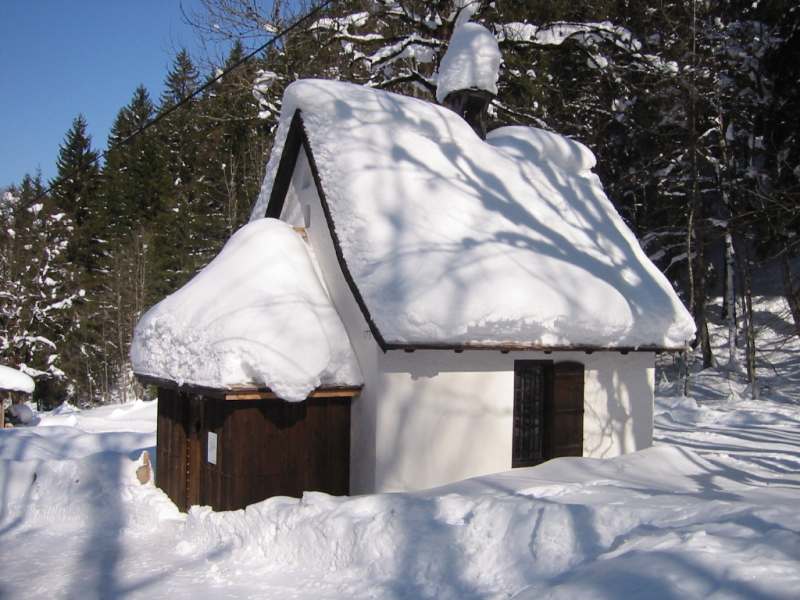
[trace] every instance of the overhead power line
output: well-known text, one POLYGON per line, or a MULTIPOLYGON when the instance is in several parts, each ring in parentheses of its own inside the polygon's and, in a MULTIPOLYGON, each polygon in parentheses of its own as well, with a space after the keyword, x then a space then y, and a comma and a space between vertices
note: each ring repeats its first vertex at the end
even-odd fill
POLYGON ((175 104, 160 112, 154 117, 129 135, 105 150, 95 158, 83 165, 66 176, 59 177, 39 194, 33 201, 39 201, 64 182, 77 176, 80 172, 97 163, 113 151, 128 144, 134 139, 183 106, 201 94, 211 86, 265 50, 315 16, 335 1, 333 0, 324 0, 307 13, 282 30, 276 33, 265 43, 253 50, 225 69, 219 72, 201 86, 175 104))

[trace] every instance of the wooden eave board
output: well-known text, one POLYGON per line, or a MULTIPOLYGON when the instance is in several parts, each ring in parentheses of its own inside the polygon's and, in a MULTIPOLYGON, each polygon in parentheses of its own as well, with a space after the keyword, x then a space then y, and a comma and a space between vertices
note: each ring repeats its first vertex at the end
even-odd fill
MULTIPOLYGON (((229 400, 248 400, 279 399, 281 398, 267 387, 235 386, 224 388, 213 388, 186 383, 181 385, 172 380, 157 378, 145 375, 136 374, 137 379, 144 385, 153 385, 160 388, 176 389, 214 398, 229 400)), ((363 386, 323 386, 311 392, 307 398, 350 398, 359 394, 363 386)))
POLYGON ((632 352, 682 352, 684 348, 677 348, 654 346, 627 347, 623 346, 616 347, 580 345, 570 346, 549 346, 530 344, 510 344, 472 343, 462 344, 399 342, 387 342, 383 351, 402 350, 409 352, 420 350, 448 350, 456 352, 481 350, 486 351, 498 351, 506 353, 513 351, 550 353, 555 352, 617 352, 625 354, 632 352))

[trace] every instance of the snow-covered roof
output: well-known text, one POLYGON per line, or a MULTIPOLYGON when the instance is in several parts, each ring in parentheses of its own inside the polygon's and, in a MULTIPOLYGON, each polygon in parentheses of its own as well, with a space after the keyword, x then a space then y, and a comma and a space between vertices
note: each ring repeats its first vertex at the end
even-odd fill
POLYGON ((280 215, 286 192, 286 180, 301 146, 295 138, 305 136, 331 230, 340 250, 342 267, 375 335, 384 348, 416 346, 511 345, 532 348, 679 348, 694 336, 693 320, 662 273, 651 263, 603 191, 599 178, 589 170, 596 163, 590 150, 575 141, 534 128, 505 127, 492 131, 485 142, 452 111, 425 101, 341 82, 302 80, 286 88, 275 145, 252 218, 280 215))
POLYGON ((477 23, 465 23, 456 27, 449 43, 448 48, 440 63, 438 74, 436 98, 441 104, 450 92, 471 89, 481 89, 497 96, 497 84, 502 56, 495 36, 485 27, 477 23))
POLYGON ((17 391, 31 394, 35 388, 35 382, 30 376, 18 370, 11 367, 0 365, 0 390, 9 391, 17 391))
POLYGON ((245 226, 233 235, 216 258, 183 287, 154 306, 142 317, 136 327, 130 353, 135 373, 139 375, 217 389, 243 385, 266 386, 283 399, 293 401, 302 400, 317 387, 356 386, 362 383, 361 373, 344 327, 317 275, 318 268, 307 244, 288 224, 272 219, 261 219, 245 226))

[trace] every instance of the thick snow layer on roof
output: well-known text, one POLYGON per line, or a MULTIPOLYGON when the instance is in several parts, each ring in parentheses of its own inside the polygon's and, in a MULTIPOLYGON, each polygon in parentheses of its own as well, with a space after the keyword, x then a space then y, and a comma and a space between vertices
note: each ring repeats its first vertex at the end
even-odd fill
POLYGON ((342 323, 317 276, 314 262, 306 244, 289 225, 273 219, 263 219, 247 225, 234 234, 217 257, 185 286, 150 309, 137 324, 131 350, 132 364, 137 374, 213 388, 224 388, 235 385, 266 385, 279 396, 290 401, 303 400, 316 387, 330 385, 360 385, 363 379, 342 323))
POLYGON ((26 374, 16 369, 6 366, 0 365, 0 390, 13 391, 18 391, 26 393, 33 393, 35 386, 34 380, 26 374))
POLYGON ((345 262, 379 331, 388 343, 516 343, 540 346, 681 347, 694 335, 694 322, 662 273, 648 259, 604 193, 598 177, 589 170, 595 161, 591 151, 576 142, 535 128, 507 127, 493 131, 484 143, 454 112, 429 102, 339 82, 309 80, 293 83, 285 93, 277 140, 253 217, 263 217, 292 115, 299 108, 345 262))
POLYGON ((455 29, 439 67, 436 98, 440 103, 453 91, 475 88, 487 91, 495 95, 497 94, 497 83, 502 56, 496 39, 488 29, 478 23, 465 23, 455 29))
POLYGON ((487 143, 504 151, 518 160, 527 162, 535 160, 541 163, 548 162, 566 172, 579 173, 589 171, 596 165, 596 159, 594 155, 587 147, 580 143, 560 135, 536 128, 523 126, 508 126, 493 130, 487 134, 487 143))

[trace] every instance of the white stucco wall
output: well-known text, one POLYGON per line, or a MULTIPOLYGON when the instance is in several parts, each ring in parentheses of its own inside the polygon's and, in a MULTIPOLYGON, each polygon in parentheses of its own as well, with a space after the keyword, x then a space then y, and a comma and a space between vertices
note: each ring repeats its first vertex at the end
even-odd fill
POLYGON ((320 266, 324 282, 348 332, 366 382, 362 392, 353 403, 351 415, 351 493, 423 489, 482 474, 511 469, 514 360, 576 361, 585 365, 584 455, 598 458, 611 457, 652 445, 654 353, 564 352, 549 354, 533 352, 466 351, 460 354, 450 351, 382 352, 372 336, 368 326, 342 274, 304 152, 300 154, 281 218, 299 226, 305 224, 304 206, 309 206, 307 234, 320 266))
POLYGON ((648 447, 652 444, 654 353, 632 353, 624 355, 614 352, 555 352, 549 355, 539 352, 466 351, 460 354, 444 351, 419 351, 408 353, 388 352, 381 362, 384 388, 377 409, 376 490, 383 491, 422 489, 477 475, 511 469, 514 367, 514 360, 533 360, 574 361, 584 364, 584 456, 606 458, 648 447))

